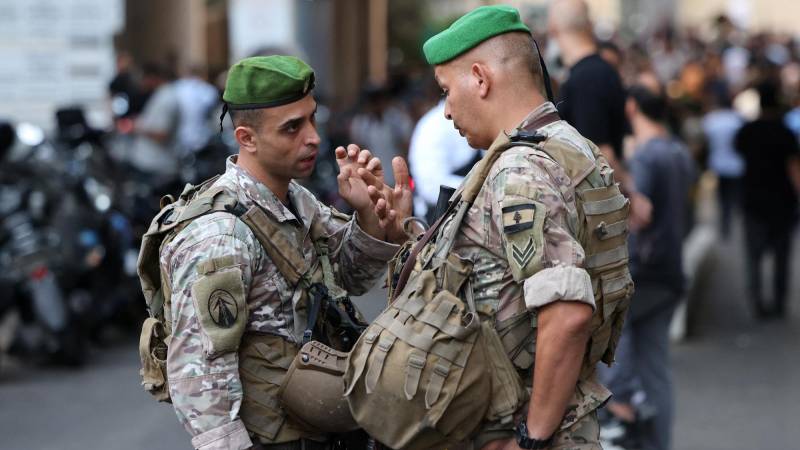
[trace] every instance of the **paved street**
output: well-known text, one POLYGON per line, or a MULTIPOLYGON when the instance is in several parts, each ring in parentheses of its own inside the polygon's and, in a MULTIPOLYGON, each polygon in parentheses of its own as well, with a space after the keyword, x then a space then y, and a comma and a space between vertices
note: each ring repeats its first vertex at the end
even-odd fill
MULTIPOLYGON (((800 448, 795 439, 800 421, 800 353, 800 277, 793 276, 793 322, 759 324, 751 320, 745 306, 742 256, 738 244, 732 245, 719 244, 714 247, 709 265, 692 306, 691 337, 675 347, 674 356, 677 396, 676 450, 772 450, 800 448)), ((138 360, 134 341, 130 340, 113 348, 93 351, 91 366, 81 371, 59 371, 17 367, 0 376, 0 449, 72 450, 85 449, 153 450, 190 448, 188 436, 179 426, 170 406, 153 402, 139 387, 138 360)), ((377 310, 383 302, 379 292, 373 292, 364 304, 367 313, 377 310)), ((800 274, 800 259, 796 251, 793 274, 800 274)))
POLYGON ((754 321, 747 307, 744 276, 744 259, 740 242, 715 245, 711 253, 710 270, 699 291, 691 314, 694 333, 687 341, 673 348, 677 396, 676 425, 674 438, 675 450, 708 450, 715 449, 738 450, 769 450, 800 449, 797 434, 800 417, 800 298, 800 241, 795 235, 789 310, 793 313, 790 321, 761 323, 754 321))

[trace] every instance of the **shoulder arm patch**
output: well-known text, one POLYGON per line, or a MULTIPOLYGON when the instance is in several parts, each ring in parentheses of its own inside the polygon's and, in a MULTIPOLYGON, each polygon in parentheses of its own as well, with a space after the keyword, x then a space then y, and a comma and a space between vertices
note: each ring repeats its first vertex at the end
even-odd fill
POLYGON ((194 282, 191 289, 193 301, 201 328, 207 339, 204 339, 205 354, 208 359, 213 359, 223 354, 237 350, 247 322, 248 313, 242 272, 240 268, 232 264, 233 257, 221 257, 207 260, 198 264, 199 279, 194 282))

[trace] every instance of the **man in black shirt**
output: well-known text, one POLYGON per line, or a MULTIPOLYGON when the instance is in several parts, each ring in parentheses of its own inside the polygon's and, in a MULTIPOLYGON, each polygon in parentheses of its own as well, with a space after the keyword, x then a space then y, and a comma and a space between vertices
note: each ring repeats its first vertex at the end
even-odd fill
POLYGON ((623 160, 622 145, 625 129, 625 121, 624 112, 625 94, 620 77, 611 65, 601 58, 599 53, 594 52, 576 62, 570 67, 569 78, 564 82, 559 91, 558 109, 560 115, 594 143, 608 152, 612 152, 617 160, 623 160))
POLYGON ((550 7, 548 22, 548 34, 557 43, 563 63, 569 68, 569 77, 560 88, 556 105, 560 116, 597 145, 615 171, 615 177, 631 200, 631 227, 639 230, 650 222, 652 205, 647 197, 639 193, 632 178, 623 164, 622 144, 626 129, 625 107, 626 95, 618 72, 599 55, 586 3, 582 0, 555 0, 550 7))
POLYGON ((743 179, 743 210, 745 214, 745 226, 748 264, 747 275, 749 294, 755 314, 760 318, 785 316, 785 303, 787 294, 792 235, 798 216, 798 192, 800 188, 800 152, 797 141, 791 131, 786 127, 778 110, 777 83, 765 82, 758 86, 762 112, 758 119, 743 126, 737 134, 734 144, 745 160, 745 173, 743 179), (761 272, 761 262, 765 253, 770 250, 774 253, 774 305, 768 309, 762 293, 761 272))

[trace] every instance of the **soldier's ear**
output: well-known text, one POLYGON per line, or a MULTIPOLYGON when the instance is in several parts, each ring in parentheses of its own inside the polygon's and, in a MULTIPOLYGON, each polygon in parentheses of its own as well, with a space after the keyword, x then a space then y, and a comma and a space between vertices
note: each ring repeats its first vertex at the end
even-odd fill
POLYGON ((255 153, 256 149, 256 133, 254 129, 248 126, 239 126, 235 128, 234 133, 235 138, 240 147, 241 148, 249 152, 255 153))
POLYGON ((488 95, 490 89, 491 79, 491 73, 489 69, 485 64, 477 63, 473 63, 470 69, 471 78, 470 82, 476 89, 477 94, 481 99, 485 99, 488 95))

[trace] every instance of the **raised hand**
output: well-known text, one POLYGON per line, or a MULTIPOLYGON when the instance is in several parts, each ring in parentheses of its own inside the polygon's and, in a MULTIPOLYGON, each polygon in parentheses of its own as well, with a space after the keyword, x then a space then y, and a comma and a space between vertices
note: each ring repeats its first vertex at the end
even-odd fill
POLYGON ((366 182, 369 195, 374 206, 375 213, 379 220, 380 226, 386 230, 387 240, 398 244, 404 242, 409 238, 403 229, 403 223, 405 219, 411 216, 413 208, 413 196, 410 186, 410 178, 408 166, 403 157, 395 157, 391 162, 396 185, 392 188, 386 185, 384 181, 369 171, 362 168, 358 169, 358 175, 366 182))
POLYGON ((367 191, 367 186, 357 173, 358 169, 363 169, 374 175, 378 179, 383 180, 383 170, 380 160, 372 155, 368 149, 360 149, 356 144, 351 144, 346 148, 339 146, 335 151, 336 160, 340 172, 337 178, 340 195, 352 208, 360 213, 366 212, 373 207, 367 191))
POLYGON ((376 179, 383 180, 383 171, 380 160, 372 156, 368 149, 361 149, 356 145, 350 144, 347 149, 339 147, 335 150, 336 160, 340 170, 337 180, 340 196, 358 213, 358 223, 364 231, 379 239, 385 239, 385 230, 380 226, 379 221, 374 209, 374 205, 368 191, 366 182, 358 174, 359 169, 369 173, 376 179))

